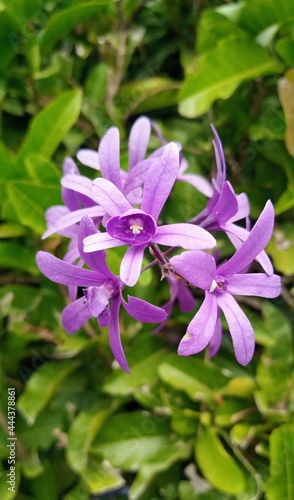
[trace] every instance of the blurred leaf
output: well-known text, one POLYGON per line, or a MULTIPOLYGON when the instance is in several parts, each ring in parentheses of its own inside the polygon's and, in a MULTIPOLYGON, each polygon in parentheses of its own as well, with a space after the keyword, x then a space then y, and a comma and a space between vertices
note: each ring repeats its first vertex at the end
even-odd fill
POLYGON ((44 468, 41 462, 37 453, 33 452, 29 457, 26 457, 26 459, 21 461, 20 462, 24 476, 28 478, 34 478, 38 476, 44 472, 44 468))
POLYGON ((54 164, 41 156, 35 155, 31 155, 26 158, 25 163, 27 171, 30 177, 36 181, 46 184, 54 184, 60 185, 61 172, 56 168, 54 164))
POLYGON ((26 231, 25 228, 20 225, 16 224, 8 223, 3 223, 1 224, 0 225, 0 239, 13 238, 19 237, 24 235, 26 231))
POLYGON ((171 355, 166 361, 159 365, 159 374, 161 379, 166 383, 176 389, 184 391, 193 401, 206 401, 213 405, 215 396, 217 394, 218 390, 225 386, 228 380, 226 376, 222 374, 221 370, 217 366, 203 361, 194 357, 188 358, 171 355))
POLYGON ((192 76, 185 81, 179 93, 178 97, 180 114, 188 118, 194 118, 208 111, 214 101, 219 98, 226 99, 230 97, 236 89, 243 81, 263 76, 264 74, 279 71, 279 67, 277 63, 267 52, 267 51, 256 44, 249 38, 231 38, 220 41, 217 47, 211 52, 203 56, 199 61, 199 69, 196 74, 192 76))
POLYGON ((85 98, 96 103, 102 103, 104 99, 106 93, 107 87, 107 77, 109 68, 106 63, 102 62, 92 67, 87 78, 85 85, 85 98))
POLYGON ((225 449, 213 429, 209 428, 205 428, 202 432, 197 435, 195 446, 196 460, 205 478, 209 480, 213 486, 222 491, 229 493, 235 494, 239 493, 245 489, 245 478, 241 468, 237 464, 230 454, 225 449))
POLYGON ((293 498, 294 490, 294 461, 293 457, 294 443, 294 427, 289 425, 285 425, 273 430, 270 436, 270 476, 266 484, 266 491, 268 500, 290 500, 293 498))
POLYGON ((15 56, 17 51, 20 36, 18 33, 18 27, 14 20, 7 12, 3 11, 3 5, 0 14, 0 67, 1 71, 6 70, 12 60, 15 56))
POLYGON ((286 72, 284 77, 278 80, 278 85, 279 97, 283 108, 286 124, 286 130, 285 141, 288 152, 294 157, 294 99, 294 71, 293 69, 286 72))
POLYGON ((101 6, 110 5, 118 0, 96 0, 91 2, 78 2, 73 6, 63 9, 50 18, 50 19, 41 35, 40 42, 41 51, 45 53, 52 49, 52 48, 56 43, 64 38, 76 25, 89 19, 100 12, 101 6))
POLYGON ((61 381, 67 377, 72 372, 76 369, 79 364, 78 360, 66 360, 62 361, 50 361, 41 366, 29 379, 24 390, 18 399, 17 404, 17 408, 30 425, 34 423, 38 415, 52 397, 57 389, 61 381))
MULTIPOLYGON (((276 224, 272 237, 266 249, 273 259, 276 270, 283 273, 288 276, 294 275, 294 242, 293 225, 289 223, 282 224, 276 224)), ((283 199, 278 205, 278 207, 283 208, 282 201, 287 199, 285 193, 283 199)), ((291 208, 292 204, 288 201, 287 207, 291 208)))
POLYGON ((53 468, 51 464, 47 459, 42 462, 43 468, 43 473, 38 476, 31 481, 31 486, 35 496, 35 498, 41 497, 44 500, 58 500, 58 496, 56 482, 54 473, 53 468))
POLYGON ((256 33, 260 33, 268 27, 278 24, 288 23, 292 20, 294 20, 294 5, 292 0, 280 0, 278 10, 275 0, 256 0, 244 2, 243 7, 241 10, 239 20, 239 24, 247 29, 256 33))
POLYGON ((244 34, 244 32, 233 22, 226 16, 215 10, 208 9, 203 11, 198 24, 196 46, 196 53, 201 55, 215 48, 218 44, 220 40, 230 37, 244 34))
POLYGON ((91 456, 88 461, 87 466, 83 469, 81 473, 81 477, 83 481, 87 486, 91 494, 97 494, 115 490, 124 485, 125 481, 118 471, 112 467, 107 460, 102 460, 98 457, 91 456))
POLYGON ((46 158, 50 158, 53 153, 71 127, 74 125, 79 115, 81 106, 82 94, 80 90, 71 90, 58 97, 45 108, 38 113, 31 122, 29 130, 19 151, 17 157, 17 162, 23 162, 26 157, 31 154, 39 154, 46 158))
POLYGON ((44 213, 51 205, 57 205, 61 203, 61 190, 59 186, 50 184, 42 185, 38 182, 26 181, 16 181, 11 183, 8 191, 9 199, 17 215, 17 220, 23 225, 31 228, 36 233, 40 235, 45 231, 46 227, 44 213))
POLYGON ((270 336, 274 339, 275 345, 265 347, 257 369, 257 384, 263 394, 263 398, 272 406, 278 406, 282 409, 281 401, 289 387, 293 369, 293 348, 291 327, 286 317, 282 314, 278 308, 273 306, 270 302, 266 301, 262 306, 265 319, 265 323, 270 336))
POLYGON ((276 52, 281 56, 288 65, 289 67, 293 67, 294 65, 294 39, 282 38, 277 41, 275 47, 276 52))
POLYGON ((16 467, 15 474, 15 483, 14 487, 12 482, 11 484, 6 484, 9 479, 8 474, 10 473, 10 469, 6 470, 0 471, 0 496, 1 500, 11 500, 15 498, 19 487, 20 479, 20 471, 18 467, 16 467), (10 490, 9 489, 9 488, 14 488, 10 490))
POLYGON ((17 269, 15 270, 27 272, 34 275, 38 275, 39 273, 35 260, 35 253, 28 248, 20 244, 12 242, 0 242, 0 266, 3 268, 17 269))
MULTIPOLYGON (((294 207, 294 187, 290 187, 284 191, 278 200, 275 205, 275 211, 276 215, 280 215, 294 207)), ((288 270, 288 271, 286 274, 294 274, 288 270)), ((283 265, 283 261, 280 261, 282 265, 283 265)), ((272 250, 270 251, 273 251, 273 247, 272 250)), ((271 243, 270 246, 271 248, 271 243)))

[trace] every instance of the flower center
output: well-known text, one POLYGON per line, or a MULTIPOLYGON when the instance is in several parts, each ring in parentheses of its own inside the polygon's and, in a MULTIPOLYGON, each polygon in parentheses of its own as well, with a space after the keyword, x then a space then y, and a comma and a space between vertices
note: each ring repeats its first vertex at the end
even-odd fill
POLYGON ((140 234, 143 229, 144 229, 142 225, 134 224, 133 223, 130 227, 130 229, 133 233, 134 234, 140 234))
POLYGON ((226 281, 220 276, 216 276, 216 279, 213 279, 210 287, 209 292, 212 293, 216 290, 217 292, 221 292, 225 291, 226 287, 226 281))

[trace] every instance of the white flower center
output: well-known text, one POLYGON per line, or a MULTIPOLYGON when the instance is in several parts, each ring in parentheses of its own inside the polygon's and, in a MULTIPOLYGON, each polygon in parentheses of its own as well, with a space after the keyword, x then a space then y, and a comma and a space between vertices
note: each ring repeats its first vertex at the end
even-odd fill
POLYGON ((213 293, 215 289, 216 289, 218 285, 216 281, 216 280, 213 279, 213 280, 210 287, 209 292, 212 293, 213 293))
POLYGON ((130 226, 130 230, 134 233, 132 234, 140 234, 143 229, 143 226, 142 225, 134 224, 130 226))

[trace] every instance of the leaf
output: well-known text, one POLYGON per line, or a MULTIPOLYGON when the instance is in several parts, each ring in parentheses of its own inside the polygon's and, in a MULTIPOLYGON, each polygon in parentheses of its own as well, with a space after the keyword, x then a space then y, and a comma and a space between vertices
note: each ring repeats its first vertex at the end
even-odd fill
MULTIPOLYGON (((282 194, 278 200, 275 205, 275 211, 276 215, 280 215, 294 207, 294 188, 292 187, 288 187, 282 194)), ((281 264, 283 265, 283 263, 281 260, 281 264)), ((291 271, 290 274, 294 274, 291 271)), ((288 270, 288 273, 286 272, 287 275, 289 272, 288 270)))
POLYGON ((80 113, 82 97, 82 92, 79 90, 71 90, 58 97, 45 108, 36 115, 31 122, 29 130, 21 146, 17 156, 17 161, 22 163, 27 156, 31 154, 38 154, 46 158, 50 158, 53 153, 69 130, 75 123, 80 113))
POLYGON ((50 206, 60 204, 61 202, 61 190, 59 186, 49 184, 47 185, 42 185, 38 182, 33 182, 23 180, 25 181, 16 181, 11 183, 8 190, 9 201, 10 201, 17 216, 17 220, 22 224, 33 229, 36 233, 40 235, 44 232, 46 227, 44 213, 50 206))
POLYGON ((118 0, 96 0, 91 2, 80 2, 75 5, 63 9, 52 16, 41 35, 40 42, 41 51, 45 53, 51 50, 54 45, 60 40, 64 39, 67 34, 78 24, 92 18, 101 11, 101 6, 109 5, 118 0))
MULTIPOLYGON (((277 271, 281 272, 287 276, 290 276, 294 274, 294 242, 293 225, 290 223, 285 223, 283 224, 276 224, 272 237, 267 247, 267 251, 273 259, 275 267, 277 271)), ((284 200, 286 196, 284 193, 284 200)), ((291 189, 290 193, 293 191, 291 189)))
POLYGON ((219 45, 211 52, 203 56, 199 61, 199 71, 185 81, 179 93, 178 97, 180 114, 188 118, 193 118, 199 116, 207 111, 215 100, 220 98, 224 99, 228 99, 243 81, 263 76, 265 74, 278 71, 279 67, 276 61, 270 56, 266 50, 255 44, 250 38, 245 37, 241 38, 231 38, 220 41, 219 45))
POLYGON ((270 476, 266 484, 266 491, 268 500, 291 500, 294 496, 294 427, 290 425, 283 425, 273 430, 270 436, 270 476))
POLYGON ((278 54, 282 57, 289 67, 293 67, 294 65, 294 39, 290 38, 283 38, 278 40, 275 46, 275 49, 278 54))
POLYGON ((205 478, 209 480, 213 486, 222 491, 229 493, 236 494, 245 490, 245 478, 241 468, 240 468, 232 457, 225 449, 213 429, 209 428, 205 428, 196 438, 195 448, 196 460, 205 478))
MULTIPOLYGON (((6 470, 0 471, 0 496, 1 500, 13 500, 16 496, 19 487, 20 479, 20 472, 18 467, 16 467, 15 481, 15 485, 7 483, 10 479, 8 475, 9 474, 11 473, 10 469, 6 470), (8 488, 13 488, 11 489, 8 488)), ((12 475, 11 478, 12 480, 12 475)))
POLYGON ((79 363, 78 361, 68 360, 63 361, 50 361, 41 366, 29 379, 24 390, 18 399, 17 404, 18 411, 21 413, 29 424, 33 424, 41 410, 43 409, 53 396, 61 381, 65 378, 78 367, 79 363))
POLYGON ((290 0, 280 0, 277 9, 277 4, 275 0, 255 0, 253 1, 244 2, 243 7, 240 12, 239 23, 241 26, 252 32, 259 33, 263 31, 267 28, 276 24, 282 25, 284 23, 288 23, 294 20, 294 3, 290 0))
POLYGON ((35 252, 33 252, 28 248, 20 244, 12 242, 0 242, 0 264, 1 268, 15 269, 19 271, 27 272, 34 275, 38 275, 39 273, 35 260, 35 252))
POLYGON ((176 389, 184 391, 193 401, 205 401, 213 404, 215 395, 219 390, 227 384, 228 379, 215 365, 207 363, 199 359, 182 357, 171 355, 167 360, 160 365, 158 370, 160 378, 166 383, 176 389))
POLYGON ((286 72, 284 77, 278 80, 278 87, 279 97, 283 108, 286 124, 285 144, 289 153, 294 156, 294 97, 294 71, 293 69, 286 72))
POLYGON ((111 466, 107 460, 102 460, 99 458, 91 456, 89 459, 87 466, 81 473, 81 477, 83 481, 87 486, 91 494, 97 494, 115 490, 124 485, 125 481, 118 471, 111 466))
POLYGON ((119 467, 126 471, 137 471, 150 457, 154 457, 161 449, 163 445, 168 444, 170 439, 169 432, 169 422, 166 416, 157 416, 146 412, 134 411, 136 412, 123 413, 110 417, 94 441, 91 449, 91 453, 102 457, 110 462, 113 467, 119 467))
POLYGON ((31 155, 26 158, 25 164, 28 174, 32 179, 41 183, 50 184, 55 184, 60 185, 61 172, 58 170, 54 164, 41 156, 35 155, 31 155))
POLYGON ((216 10, 206 9, 208 10, 204 10, 200 18, 197 30, 196 53, 201 55, 215 48, 221 39, 244 34, 244 32, 233 22, 226 16, 216 10))

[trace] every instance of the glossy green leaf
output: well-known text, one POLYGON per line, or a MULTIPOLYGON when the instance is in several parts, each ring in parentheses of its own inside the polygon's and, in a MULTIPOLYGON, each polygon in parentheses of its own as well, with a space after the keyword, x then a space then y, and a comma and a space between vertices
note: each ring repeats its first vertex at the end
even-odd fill
POLYGON ((204 476, 213 486, 222 491, 229 493, 236 494, 245 490, 245 478, 241 468, 226 450, 213 429, 209 428, 205 428, 202 432, 197 435, 195 445, 196 460, 204 476))
POLYGON ((45 158, 50 158, 53 153, 69 130, 75 123, 79 115, 81 106, 82 94, 80 90, 71 90, 58 97, 45 108, 37 114, 31 122, 29 130, 22 144, 17 156, 17 161, 22 163, 26 157, 32 154, 40 155, 45 158))
POLYGON ((276 61, 270 56, 266 50, 256 44, 248 37, 231 38, 220 41, 217 47, 211 52, 203 56, 199 61, 199 70, 184 82, 178 97, 180 114, 188 118, 194 118, 208 111, 214 101, 218 99, 228 99, 243 81, 252 79, 270 73, 278 71, 279 67, 276 61))
POLYGON ((86 468, 82 470, 80 475, 83 481, 86 485, 91 494, 100 494, 104 493, 108 491, 112 491, 117 489, 125 484, 124 478, 120 475, 118 471, 112 467, 107 460, 102 460, 99 458, 91 456, 87 464, 86 468))
POLYGON ((43 184, 33 181, 16 181, 10 184, 8 192, 10 201, 17 216, 18 222, 32 229, 36 233, 40 235, 45 231, 46 227, 44 213, 46 209, 53 205, 57 205, 61 203, 61 190, 59 185, 43 184))
POLYGON ((51 361, 44 364, 32 375, 27 383, 24 391, 19 398, 17 402, 18 411, 24 416, 28 423, 33 424, 36 418, 40 412, 50 400, 58 388, 59 384, 75 370, 79 364, 79 361, 69 360, 63 361, 51 361))
POLYGON ((101 13, 101 6, 109 5, 118 0, 96 0, 89 2, 76 2, 75 5, 63 9, 52 16, 41 35, 40 44, 41 50, 44 52, 48 52, 57 42, 61 40, 78 24, 92 18, 96 15, 98 20, 99 11, 101 13))
POLYGON ((0 242, 0 264, 1 268, 16 269, 16 270, 30 273, 34 275, 38 275, 39 273, 35 260, 35 253, 20 244, 12 242, 0 242))
POLYGON ((205 362, 199 359, 193 358, 180 357, 172 354, 167 361, 160 364, 158 369, 160 377, 165 383, 172 386, 173 388, 184 391, 192 400, 201 401, 205 401, 210 403, 214 403, 214 398, 218 390, 225 386, 228 380, 216 366, 205 362))
POLYGON ((268 500, 291 500, 294 495, 294 427, 290 425, 284 425, 273 430, 270 436, 270 476, 266 484, 266 491, 268 500))

